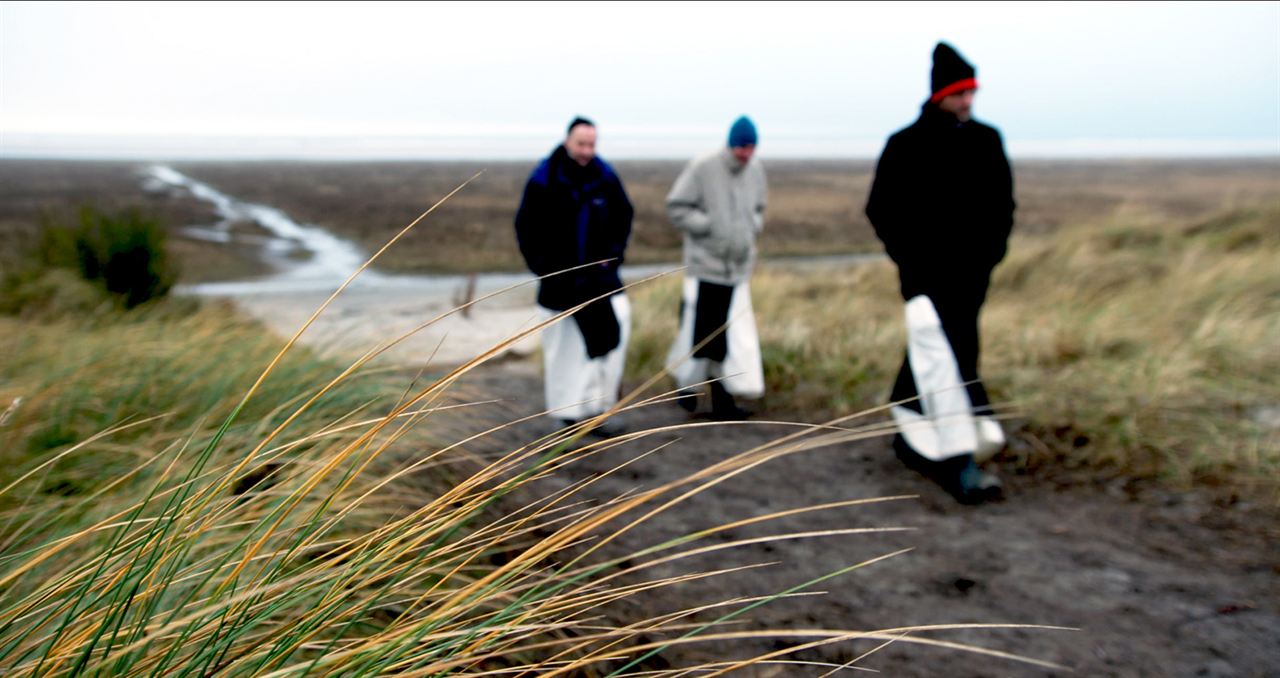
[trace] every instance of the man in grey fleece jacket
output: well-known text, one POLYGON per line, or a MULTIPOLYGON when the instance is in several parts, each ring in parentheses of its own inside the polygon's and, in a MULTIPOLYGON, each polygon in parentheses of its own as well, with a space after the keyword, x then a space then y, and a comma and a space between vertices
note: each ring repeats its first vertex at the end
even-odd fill
POLYGON ((667 365, 684 395, 677 401, 692 413, 697 407, 697 392, 692 388, 710 379, 712 419, 743 419, 751 413, 739 406, 734 397, 759 398, 764 391, 761 359, 748 282, 756 257, 756 239, 763 227, 763 216, 767 200, 767 182, 762 164, 754 155, 758 137, 754 124, 743 115, 731 127, 727 147, 689 162, 673 186, 666 200, 669 219, 684 235, 684 263, 687 268, 682 297, 680 329, 668 355, 667 365))

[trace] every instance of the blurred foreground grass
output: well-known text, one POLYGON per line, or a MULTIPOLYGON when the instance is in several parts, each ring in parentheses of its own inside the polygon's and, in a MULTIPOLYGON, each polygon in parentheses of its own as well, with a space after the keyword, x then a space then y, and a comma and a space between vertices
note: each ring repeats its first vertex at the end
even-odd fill
MULTIPOLYGON (((1178 484, 1224 484, 1280 499, 1280 213, 1280 202, 1227 211, 1209 219, 1180 221, 1121 212, 1094 223, 1067 225, 1050 235, 1015 236, 1009 258, 996 270, 983 317, 982 373, 994 400, 1009 412, 1015 437, 1007 456, 1020 465, 1080 468, 1135 477, 1160 477, 1178 484)), ((895 269, 889 261, 854 267, 824 267, 798 274, 761 267, 751 283, 762 343, 770 413, 812 421, 883 404, 902 358, 905 338, 895 269)), ((676 326, 678 280, 663 280, 635 292, 635 316, 629 368, 639 377, 660 368, 676 326)))
MULTIPOLYGON (((579 502, 579 485, 528 500, 531 483, 599 447, 562 448, 567 433, 517 444, 491 459, 473 459, 436 424, 453 401, 449 376, 420 381, 341 366, 295 349, 272 367, 251 398, 242 401, 283 343, 224 309, 171 300, 122 314, 101 292, 64 272, 52 271, 10 289, 24 313, 0 321, 0 542, 0 666, 7 675, 303 675, 481 675, 502 671, 589 676, 646 672, 649 652, 722 630, 692 622, 694 610, 613 627, 596 615, 603 605, 683 580, 645 580, 646 568, 697 549, 730 548, 714 528, 606 561, 593 549, 658 507, 772 456, 870 434, 846 430, 747 451, 690 478, 591 507, 579 502)), ((1280 467, 1274 411, 1280 404, 1280 205, 1178 219, 1120 211, 1094 222, 1065 224, 1046 235, 1019 237, 997 275, 984 317, 984 372, 995 399, 1016 408, 1010 464, 1070 466, 1275 493, 1280 467)), ((902 353, 901 306, 892 267, 888 263, 796 274, 760 270, 753 288, 765 355, 770 412, 815 421, 882 404, 902 353)), ((631 374, 648 378, 659 366, 674 333, 677 280, 664 280, 635 291, 631 374)), ((914 629, 879 632, 811 631, 812 642, 931 642, 914 629)), ((696 601, 702 616, 727 621, 762 601, 696 601)))
MULTIPOLYGON (((458 404, 447 393, 461 371, 418 380, 337 366, 295 348, 275 361, 283 342, 222 308, 168 300, 125 313, 95 286, 56 273, 39 279, 46 294, 25 318, 0 317, 0 339, 10 348, 0 366, 0 576, 0 666, 6 675, 399 675, 490 675, 501 672, 575 676, 662 675, 741 668, 765 657, 698 667, 671 666, 656 654, 682 643, 753 636, 722 628, 760 605, 894 554, 870 558, 771 597, 688 603, 689 608, 650 619, 610 622, 601 609, 647 591, 717 574, 697 571, 659 578, 651 569, 757 540, 729 541, 726 530, 785 516, 884 500, 863 499, 752 516, 614 556, 601 549, 623 533, 737 472, 810 448, 876 435, 874 431, 806 431, 734 455, 684 478, 601 502, 582 501, 586 480, 549 491, 535 482, 616 441, 566 445, 578 432, 564 431, 514 444, 485 459, 467 455, 468 438, 450 437, 436 419, 458 404)), ((985 626, 964 624, 868 631, 785 629, 802 642, 767 657, 785 663, 787 653, 833 643, 861 643, 871 651, 890 642, 954 645, 929 638, 936 631, 985 626)), ((868 533, 882 528, 853 528, 777 536, 792 539, 868 533)))

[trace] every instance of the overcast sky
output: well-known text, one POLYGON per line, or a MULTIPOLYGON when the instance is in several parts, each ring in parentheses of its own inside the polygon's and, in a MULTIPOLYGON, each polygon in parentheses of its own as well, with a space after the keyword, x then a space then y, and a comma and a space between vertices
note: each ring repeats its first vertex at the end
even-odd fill
POLYGON ((0 155, 502 157, 527 158, 547 153, 574 114, 596 119, 605 157, 682 156, 722 144, 733 117, 747 112, 760 128, 762 156, 875 156, 887 135, 913 120, 928 90, 931 49, 939 39, 950 41, 977 67, 981 86, 974 113, 1002 130, 1013 155, 1280 154, 1280 3, 943 3, 937 4, 559 3, 36 4, 0 3, 0 155))

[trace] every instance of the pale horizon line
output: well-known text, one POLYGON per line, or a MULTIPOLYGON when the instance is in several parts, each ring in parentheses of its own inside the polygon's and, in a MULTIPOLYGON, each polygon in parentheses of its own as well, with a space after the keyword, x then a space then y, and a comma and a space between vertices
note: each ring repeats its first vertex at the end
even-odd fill
MULTIPOLYGON (((35 134, 0 131, 0 159, 116 160, 125 161, 290 161, 527 161, 544 157, 559 141, 542 135, 500 136, 453 135, 409 135, 283 136, 206 134, 201 135, 35 134)), ((1004 139, 1012 159, 1131 159, 1280 158, 1280 139, 1108 138, 1013 139, 1004 139)), ((763 159, 874 160, 883 148, 884 138, 848 137, 839 138, 781 138, 771 145, 766 138, 759 151, 763 159)), ((683 160, 715 149, 717 139, 672 138, 664 143, 624 136, 600 144, 600 155, 609 160, 683 160)))

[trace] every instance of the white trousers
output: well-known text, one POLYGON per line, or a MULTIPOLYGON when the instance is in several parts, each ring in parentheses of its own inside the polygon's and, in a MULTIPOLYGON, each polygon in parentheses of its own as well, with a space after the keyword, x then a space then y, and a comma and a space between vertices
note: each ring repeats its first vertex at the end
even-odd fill
MULTIPOLYGON (((618 346, 604 356, 592 359, 588 355, 585 341, 576 321, 569 315, 541 331, 545 375, 544 386, 547 414, 553 418, 578 420, 601 414, 616 404, 623 372, 625 355, 630 332, 630 304, 624 293, 616 293, 609 298, 620 328, 620 340, 618 346)), ((544 317, 552 317, 560 312, 543 308, 544 317)))
POLYGON ((683 306, 679 330, 667 357, 667 368, 681 389, 712 379, 717 379, 731 395, 747 398, 758 398, 764 394, 764 382, 759 341, 748 282, 744 281, 734 286, 728 313, 728 325, 725 331, 728 346, 725 360, 721 362, 692 357, 695 314, 698 299, 699 281, 693 277, 686 277, 683 282, 682 298, 683 306))
POLYGON ((932 301, 924 294, 906 301, 907 357, 919 396, 919 404, 923 414, 902 406, 894 406, 891 411, 896 424, 908 444, 922 456, 937 461, 972 452, 978 462, 988 459, 1004 446, 1005 437, 999 423, 991 416, 975 416, 970 398, 961 378, 957 361, 932 301))

